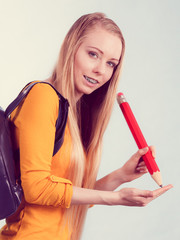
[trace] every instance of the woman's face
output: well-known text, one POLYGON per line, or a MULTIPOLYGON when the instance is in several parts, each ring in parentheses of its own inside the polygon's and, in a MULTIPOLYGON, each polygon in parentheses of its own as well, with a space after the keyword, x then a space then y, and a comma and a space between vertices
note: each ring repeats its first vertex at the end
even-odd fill
POLYGON ((108 81, 111 77, 113 73, 114 69, 119 62, 121 54, 122 48, 122 44, 120 38, 116 35, 110 32, 99 26, 92 29, 86 36, 86 37, 78 49, 75 55, 74 70, 74 76, 75 92, 77 100, 84 94, 90 94, 95 90, 99 88, 108 81))

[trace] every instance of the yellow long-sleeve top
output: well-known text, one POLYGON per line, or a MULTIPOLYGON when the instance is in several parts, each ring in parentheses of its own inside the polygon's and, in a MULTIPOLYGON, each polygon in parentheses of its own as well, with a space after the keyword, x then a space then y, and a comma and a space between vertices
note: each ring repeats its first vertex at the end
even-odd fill
POLYGON ((59 101, 57 94, 48 84, 38 84, 33 87, 21 106, 16 108, 11 115, 11 119, 14 125, 15 135, 17 145, 20 149, 20 163, 22 187, 24 192, 24 199, 17 212, 12 216, 7 219, 7 223, 1 231, 0 240, 67 240, 70 230, 66 226, 62 232, 61 228, 64 209, 70 207, 72 192, 72 182, 66 179, 70 161, 71 147, 71 137, 67 125, 65 131, 64 142, 59 151, 52 157, 53 153, 55 133, 56 129, 55 126, 58 115, 59 101))

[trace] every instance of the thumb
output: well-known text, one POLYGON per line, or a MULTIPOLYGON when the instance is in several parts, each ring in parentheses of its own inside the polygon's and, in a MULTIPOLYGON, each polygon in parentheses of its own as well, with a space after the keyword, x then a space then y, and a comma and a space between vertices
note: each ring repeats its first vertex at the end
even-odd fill
POLYGON ((139 160, 142 156, 148 152, 149 148, 148 147, 144 147, 146 148, 139 149, 135 155, 136 160, 139 160))

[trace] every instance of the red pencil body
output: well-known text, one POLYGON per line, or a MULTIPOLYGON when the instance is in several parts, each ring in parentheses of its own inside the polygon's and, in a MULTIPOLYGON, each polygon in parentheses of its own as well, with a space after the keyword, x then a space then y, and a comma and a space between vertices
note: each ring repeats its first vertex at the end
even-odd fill
MULTIPOLYGON (((131 132, 134 138, 139 149, 146 147, 148 147, 148 145, 137 122, 133 113, 130 107, 123 94, 121 93, 119 93, 117 97, 118 102, 124 116, 131 132)), ((155 177, 159 179, 153 179, 159 184, 157 185, 162 185, 162 179, 161 181, 160 171, 154 158, 149 150, 146 154, 142 157, 146 165, 149 172, 152 176, 154 178, 154 175, 159 175, 155 177)))

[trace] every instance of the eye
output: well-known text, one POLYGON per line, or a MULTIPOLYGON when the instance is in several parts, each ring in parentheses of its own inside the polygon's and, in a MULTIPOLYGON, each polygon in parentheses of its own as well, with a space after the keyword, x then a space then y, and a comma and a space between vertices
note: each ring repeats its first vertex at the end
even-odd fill
POLYGON ((97 58, 98 58, 98 54, 92 51, 89 51, 88 53, 90 57, 97 58))
POLYGON ((106 63, 111 67, 114 68, 116 67, 116 64, 113 62, 110 61, 106 63))

